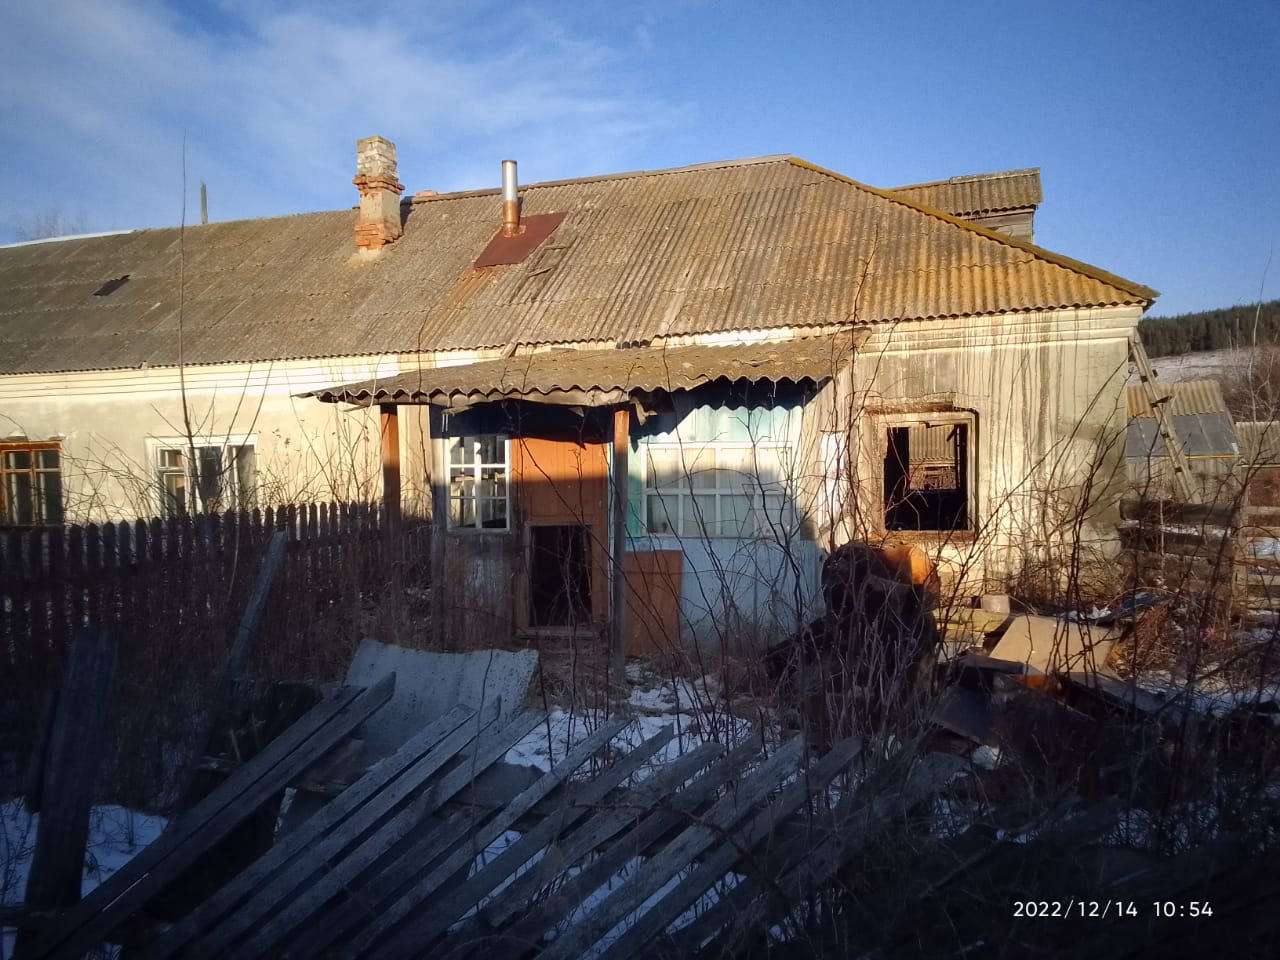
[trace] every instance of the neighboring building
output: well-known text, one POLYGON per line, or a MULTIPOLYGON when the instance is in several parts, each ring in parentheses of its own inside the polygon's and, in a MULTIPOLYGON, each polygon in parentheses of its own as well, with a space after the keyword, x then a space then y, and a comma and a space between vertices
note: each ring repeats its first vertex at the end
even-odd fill
MULTIPOLYGON (((1181 444, 1196 502, 1230 504, 1239 494, 1241 449, 1236 427, 1223 397, 1220 383, 1214 380, 1155 383, 1156 402, 1164 407, 1171 428, 1181 444)), ((1141 384, 1128 384, 1126 388, 1126 407, 1129 421, 1126 433, 1125 452, 1130 486, 1136 495, 1151 500, 1179 500, 1173 482, 1172 461, 1150 402, 1141 384)))
MULTIPOLYGON (((508 631, 597 632, 620 601, 634 607, 635 642, 790 630, 811 605, 822 551, 853 537, 912 539, 940 558, 948 581, 968 586, 1046 564, 1065 536, 1082 533, 1100 553, 1113 547, 1129 340, 1154 291, 921 203, 945 183, 884 192, 787 156, 539 184, 445 195, 423 192, 401 201, 393 145, 373 137, 359 144, 360 210, 21 245, 0 251, 0 453, 30 464, 7 472, 6 522, 37 523, 72 519, 277 501, 377 496, 385 481, 394 502, 435 514, 434 559, 449 621, 491 638, 508 631), (625 551, 614 529, 625 518, 625 551)), ((1032 199, 943 204, 975 216, 1022 210, 1039 203, 1038 175, 1032 199)), ((1022 173, 958 179, 968 191, 995 190, 1022 173)))
POLYGON ((947 180, 894 188, 892 192, 914 202, 946 212, 992 230, 1004 233, 1029 242, 1034 242, 1034 213, 1043 199, 1039 168, 1031 168, 995 173, 953 177, 947 180))

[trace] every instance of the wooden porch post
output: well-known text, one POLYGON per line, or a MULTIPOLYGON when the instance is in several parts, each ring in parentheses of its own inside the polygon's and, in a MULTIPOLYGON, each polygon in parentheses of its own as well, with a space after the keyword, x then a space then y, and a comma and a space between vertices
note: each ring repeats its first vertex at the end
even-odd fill
POLYGON ((401 523, 401 483, 399 429, 397 408, 396 404, 379 404, 384 505, 388 543, 398 545, 401 523))
POLYGON ((626 405, 620 405, 614 409, 613 464, 613 507, 611 549, 612 585, 611 608, 611 669, 614 683, 619 686, 625 684, 625 593, 624 560, 626 544, 626 519, 628 507, 628 462, 630 411, 626 405))

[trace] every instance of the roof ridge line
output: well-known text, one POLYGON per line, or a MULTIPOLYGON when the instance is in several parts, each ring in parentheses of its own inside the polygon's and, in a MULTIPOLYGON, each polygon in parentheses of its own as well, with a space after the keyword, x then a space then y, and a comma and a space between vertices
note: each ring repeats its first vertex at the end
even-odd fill
POLYGON ((1106 284, 1147 301, 1149 306, 1159 295, 1158 291, 1086 263, 991 229, 899 195, 890 190, 874 187, 832 170, 796 157, 791 157, 787 160, 795 165, 830 177, 864 191, 968 230, 980 236, 1029 253, 1040 259, 1106 284))
POLYGON ((908 184, 887 188, 894 191, 926 188, 986 180, 1004 179, 1040 173, 1041 167, 1032 167, 978 174, 961 175, 939 180, 908 184))
MULTIPOLYGON (((675 167, 637 170, 544 181, 537 181, 520 184, 520 190, 565 186, 614 180, 635 179, 651 176, 659 176, 707 170, 730 168, 789 161, 795 159, 793 155, 786 153, 699 163, 675 167)), ((413 199, 414 203, 427 203, 444 200, 468 198, 500 194, 501 187, 494 187, 441 193, 413 199)))

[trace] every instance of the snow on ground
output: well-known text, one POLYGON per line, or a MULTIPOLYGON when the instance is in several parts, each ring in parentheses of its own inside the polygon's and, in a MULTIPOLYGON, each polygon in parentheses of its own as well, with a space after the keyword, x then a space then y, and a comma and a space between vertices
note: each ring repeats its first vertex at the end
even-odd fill
MULTIPOLYGON (((165 818, 138 813, 119 806, 103 805, 92 809, 81 890, 82 896, 91 891, 122 867, 142 849, 158 837, 166 825, 165 818)), ((10 905, 23 903, 28 873, 34 848, 39 816, 27 813, 20 799, 0 800, 0 904, 10 905)), ((5 927, 0 955, 9 956, 12 952, 15 932, 5 927)))
POLYGON ((1238 709, 1251 709, 1267 703, 1280 703, 1280 678, 1273 678, 1263 686, 1257 683, 1233 684, 1223 676, 1206 677, 1189 684, 1186 679, 1177 678, 1167 671, 1146 671, 1136 678, 1138 688, 1163 700, 1176 700, 1189 705, 1195 712, 1216 716, 1222 716, 1238 709))
MULTIPOLYGON (((646 770, 674 758, 708 740, 737 745, 753 735, 752 723, 728 712, 716 681, 706 677, 691 681, 683 678, 663 679, 642 672, 633 665, 628 668, 628 677, 635 685, 622 710, 632 715, 631 723, 610 743, 615 749, 629 751, 655 735, 668 725, 673 727, 676 736, 646 764, 646 770)), ((548 770, 606 720, 605 711, 597 709, 571 710, 558 707, 551 710, 547 720, 515 745, 505 756, 505 762, 548 770)))

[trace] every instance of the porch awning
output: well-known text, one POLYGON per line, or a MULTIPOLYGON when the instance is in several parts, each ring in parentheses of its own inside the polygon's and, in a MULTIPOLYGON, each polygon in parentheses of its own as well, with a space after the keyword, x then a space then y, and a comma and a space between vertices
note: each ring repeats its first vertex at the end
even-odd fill
POLYGON ((386 404, 426 404, 454 408, 507 399, 525 399, 543 403, 582 406, 600 406, 627 402, 635 396, 687 390, 718 380, 822 383, 852 360, 855 342, 866 333, 844 332, 823 337, 747 344, 580 350, 561 349, 453 366, 426 368, 384 379, 336 386, 301 394, 328 402, 346 402, 361 405, 386 404))

